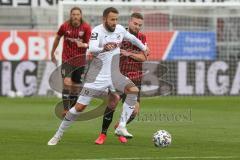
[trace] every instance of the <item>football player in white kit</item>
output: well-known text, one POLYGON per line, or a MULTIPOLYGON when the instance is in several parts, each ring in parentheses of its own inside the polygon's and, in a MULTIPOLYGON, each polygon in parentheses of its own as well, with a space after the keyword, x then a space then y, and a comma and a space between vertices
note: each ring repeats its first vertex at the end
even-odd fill
POLYGON ((67 113, 54 136, 49 140, 48 145, 56 145, 60 140, 64 132, 70 125, 72 123, 77 120, 81 113, 87 106, 90 102, 92 98, 99 95, 99 93, 108 89, 112 92, 119 91, 126 94, 126 99, 123 105, 123 110, 120 118, 120 122, 118 128, 116 128, 115 133, 120 136, 124 136, 131 139, 132 135, 126 130, 126 124, 134 109, 135 105, 137 101, 137 95, 139 90, 130 79, 124 76, 120 73, 119 66, 120 46, 123 38, 130 41, 147 54, 148 48, 138 39, 133 35, 128 32, 123 26, 117 24, 118 20, 118 10, 112 7, 106 8, 103 13, 103 24, 96 26, 92 31, 92 35, 89 44, 89 51, 95 56, 91 63, 88 71, 86 75, 86 79, 84 85, 77 102, 67 113))

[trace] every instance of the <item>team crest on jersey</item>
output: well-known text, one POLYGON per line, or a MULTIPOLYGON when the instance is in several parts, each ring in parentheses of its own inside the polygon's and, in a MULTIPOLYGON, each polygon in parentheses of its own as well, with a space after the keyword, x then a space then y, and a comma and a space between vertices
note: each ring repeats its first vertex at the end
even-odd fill
POLYGON ((84 35, 84 31, 79 31, 79 36, 83 36, 84 35))

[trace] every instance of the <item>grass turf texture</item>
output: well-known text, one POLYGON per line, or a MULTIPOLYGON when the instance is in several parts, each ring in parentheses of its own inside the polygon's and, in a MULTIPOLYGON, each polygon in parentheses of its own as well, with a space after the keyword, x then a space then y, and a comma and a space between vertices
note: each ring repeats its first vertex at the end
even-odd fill
MULTIPOLYGON (((113 125, 119 118, 121 106, 118 106, 118 110, 115 114, 113 122, 109 130, 107 140, 105 144, 100 146, 93 144, 98 135, 101 127, 102 117, 88 121, 74 123, 65 134, 61 142, 56 146, 47 146, 47 141, 52 137, 61 121, 54 116, 54 105, 61 100, 54 98, 47 98, 37 97, 18 99, 12 99, 1 97, 0 102, 0 159, 16 160, 22 160, 43 159, 47 160, 54 159, 77 159, 120 158, 129 158, 156 159, 233 159, 240 159, 240 155, 239 151, 240 147, 240 126, 240 101, 239 97, 166 97, 142 98, 141 107, 141 115, 128 126, 130 132, 135 137, 126 144, 120 144, 117 139, 113 134, 114 130, 113 125), (152 141, 152 134, 159 129, 165 129, 171 133, 173 142, 171 146, 167 148, 161 149, 154 147, 152 141)), ((92 103, 97 105, 97 102, 92 103)))

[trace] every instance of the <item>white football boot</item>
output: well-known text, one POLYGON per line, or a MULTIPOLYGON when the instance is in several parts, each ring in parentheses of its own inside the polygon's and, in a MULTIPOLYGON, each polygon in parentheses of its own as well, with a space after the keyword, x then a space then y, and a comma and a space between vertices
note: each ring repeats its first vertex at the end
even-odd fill
POLYGON ((126 128, 127 127, 122 127, 118 126, 115 130, 115 134, 119 136, 123 136, 127 138, 133 138, 133 135, 128 132, 126 128))
POLYGON ((55 136, 53 137, 49 140, 47 144, 50 146, 57 145, 58 143, 61 139, 60 135, 59 137, 55 136))

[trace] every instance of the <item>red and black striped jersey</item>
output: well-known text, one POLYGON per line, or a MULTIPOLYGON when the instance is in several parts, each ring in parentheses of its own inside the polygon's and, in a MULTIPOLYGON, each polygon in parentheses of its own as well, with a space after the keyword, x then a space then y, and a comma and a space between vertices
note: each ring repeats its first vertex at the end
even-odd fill
POLYGON ((57 33, 60 37, 64 36, 63 47, 62 55, 62 59, 63 63, 67 62, 72 65, 77 66, 84 66, 86 63, 86 48, 82 48, 78 47, 76 41, 80 41, 84 43, 88 43, 91 35, 91 29, 90 25, 85 22, 81 23, 82 24, 78 27, 75 27, 71 25, 69 21, 66 21, 66 22, 62 24, 57 33))
MULTIPOLYGON (((121 73, 131 79, 136 85, 140 83, 141 83, 142 75, 142 62, 137 61, 130 57, 123 56, 121 53, 120 62, 120 69, 121 73)), ((122 42, 121 49, 129 51, 136 54, 141 51, 138 47, 132 44, 131 42, 125 40, 122 42)), ((146 37, 143 33, 139 32, 136 36, 139 40, 141 40, 144 45, 146 42, 146 37)))

